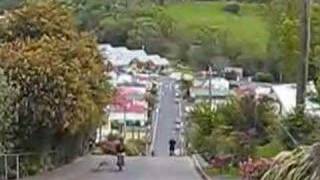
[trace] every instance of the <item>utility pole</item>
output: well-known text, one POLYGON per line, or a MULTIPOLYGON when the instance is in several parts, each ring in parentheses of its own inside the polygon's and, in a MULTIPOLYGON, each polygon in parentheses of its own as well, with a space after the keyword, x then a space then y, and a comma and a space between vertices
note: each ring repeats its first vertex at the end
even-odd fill
POLYGON ((211 65, 209 65, 209 73, 208 71, 209 75, 209 94, 210 100, 209 101, 210 103, 210 107, 212 107, 212 74, 213 74, 211 65))
POLYGON ((297 91, 296 104, 297 108, 303 112, 304 112, 305 97, 307 81, 308 79, 308 65, 310 46, 310 36, 311 32, 310 23, 310 12, 311 0, 300 0, 301 13, 300 26, 301 30, 299 31, 301 32, 300 36, 301 48, 300 62, 298 66, 298 72, 297 91))

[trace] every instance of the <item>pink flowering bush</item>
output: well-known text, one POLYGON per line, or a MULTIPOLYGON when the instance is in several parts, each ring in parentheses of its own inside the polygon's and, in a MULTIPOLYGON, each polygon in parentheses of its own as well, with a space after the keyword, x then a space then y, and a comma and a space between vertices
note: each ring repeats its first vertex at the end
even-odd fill
POLYGON ((240 174, 244 180, 256 180, 260 179, 263 174, 268 170, 272 163, 272 160, 263 158, 261 158, 253 160, 252 158, 248 158, 248 160, 243 162, 240 162, 239 165, 240 174))

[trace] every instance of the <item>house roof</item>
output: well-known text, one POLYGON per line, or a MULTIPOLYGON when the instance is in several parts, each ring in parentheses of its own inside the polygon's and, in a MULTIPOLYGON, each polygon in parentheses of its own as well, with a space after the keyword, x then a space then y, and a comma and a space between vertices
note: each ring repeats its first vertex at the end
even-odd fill
MULTIPOLYGON (((216 88, 222 88, 229 89, 229 85, 230 85, 229 81, 223 78, 217 77, 211 79, 211 84, 213 89, 216 88)), ((209 87, 210 83, 210 80, 208 79, 203 79, 199 80, 199 79, 194 81, 194 87, 198 88, 205 87, 209 87)))
POLYGON ((125 47, 114 47, 109 44, 101 44, 100 46, 99 44, 99 49, 101 52, 106 61, 110 61, 114 66, 127 66, 135 60, 137 60, 144 63, 149 62, 151 62, 156 65, 169 65, 169 61, 167 59, 163 58, 158 55, 147 55, 147 53, 142 49, 140 49, 130 50, 125 47))
POLYGON ((113 104, 111 108, 111 112, 120 112, 137 113, 145 113, 146 111, 145 103, 140 101, 141 102, 137 101, 135 102, 133 101, 125 101, 118 104, 113 104))
MULTIPOLYGON (((190 93, 191 97, 195 98, 198 97, 209 97, 210 95, 210 93, 209 88, 192 88, 191 90, 190 88, 190 93)), ((230 93, 229 89, 225 89, 221 88, 223 89, 212 89, 212 91, 211 95, 214 97, 224 97, 229 95, 230 93)))
POLYGON ((124 74, 120 74, 122 75, 119 75, 117 80, 116 80, 118 84, 126 83, 130 83, 133 82, 133 77, 130 75, 124 74))
POLYGON ((143 122, 147 121, 147 117, 146 113, 132 113, 128 112, 124 114, 123 112, 111 112, 109 116, 109 119, 112 121, 116 120, 117 121, 124 122, 124 119, 126 119, 126 121, 145 121, 143 122))
MULTIPOLYGON (((282 84, 280 85, 274 85, 273 84, 272 89, 280 103, 282 107, 282 115, 287 115, 294 112, 296 105, 296 95, 297 91, 296 84, 282 84)), ((305 108, 307 112, 313 115, 317 115, 316 114, 320 115, 320 105, 317 103, 313 102, 308 98, 306 98, 306 108, 305 108)), ((314 83, 309 83, 307 87, 307 93, 317 93, 314 87, 314 83)))

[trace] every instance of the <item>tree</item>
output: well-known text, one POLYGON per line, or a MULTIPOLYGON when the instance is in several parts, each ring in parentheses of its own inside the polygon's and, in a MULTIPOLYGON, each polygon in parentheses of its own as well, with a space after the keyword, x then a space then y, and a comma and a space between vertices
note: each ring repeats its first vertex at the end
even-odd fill
POLYGON ((300 49, 301 51, 299 59, 298 68, 297 89, 296 102, 296 106, 300 109, 301 113, 304 113, 305 105, 305 100, 307 88, 308 76, 309 63, 310 51, 311 28, 310 24, 311 16, 310 12, 311 10, 311 1, 309 0, 303 0, 305 1, 300 1, 300 33, 300 49))
POLYGON ((48 142, 41 142, 32 140, 41 133, 43 139, 59 136, 64 136, 67 134, 86 133, 94 129, 104 117, 104 112, 103 110, 109 101, 111 91, 104 74, 105 68, 103 61, 94 39, 90 35, 78 31, 68 9, 64 9, 60 4, 50 1, 30 4, 20 9, 15 10, 5 17, 7 20, 3 25, 7 33, 2 38, 3 44, 0 49, 0 65, 4 70, 4 74, 8 77, 9 85, 19 91, 13 101, 13 107, 17 116, 18 127, 15 133, 22 142, 16 148, 20 148, 32 150, 43 150, 52 145, 48 142))
POLYGON ((299 17, 299 7, 296 0, 291 0, 277 1, 273 0, 269 5, 268 12, 272 12, 269 17, 270 27, 271 36, 269 46, 269 53, 272 58, 279 62, 279 68, 283 75, 284 80, 289 81, 295 81, 296 79, 297 64, 298 62, 300 52, 299 23, 298 19, 299 17))
POLYGON ((220 105, 213 109, 209 103, 196 106, 190 117, 192 125, 190 138, 193 146, 197 150, 201 152, 205 152, 211 155, 232 155, 235 161, 242 159, 254 154, 257 146, 261 146, 266 144, 274 138, 274 134, 278 132, 276 120, 277 118, 274 112, 273 107, 269 100, 264 98, 262 99, 255 99, 254 96, 244 96, 233 99, 229 99, 226 104, 220 105))
MULTIPOLYGON (((270 37, 268 49, 268 53, 270 57, 274 62, 280 74, 283 74, 285 81, 296 81, 297 76, 296 75, 301 50, 300 27, 299 18, 301 7, 299 3, 301 1, 293 0, 294 1, 286 0, 280 1, 272 0, 268 5, 269 29, 271 37, 270 37)), ((311 45, 310 58, 309 69, 310 67, 309 79, 316 80, 317 78, 317 73, 319 66, 318 58, 320 53, 319 48, 319 38, 318 34, 320 25, 319 20, 319 6, 316 2, 312 5, 311 22, 311 45)))
POLYGON ((159 1, 159 5, 164 6, 165 4, 165 0, 157 0, 159 1))
POLYGON ((16 89, 12 88, 8 83, 7 78, 4 74, 3 70, 1 68, 0 73, 0 124, 1 122, 0 131, 0 152, 4 152, 8 151, 14 147, 16 143, 17 140, 13 134, 13 131, 16 126, 14 124, 15 116, 12 106, 13 101, 16 97, 16 89))
POLYGON ((168 38, 173 33, 174 29, 174 21, 170 16, 166 15, 162 8, 152 8, 147 10, 143 10, 140 12, 136 13, 133 24, 131 30, 128 31, 128 35, 127 44, 130 47, 136 48, 140 48, 145 45, 147 49, 152 46, 153 42, 157 43, 160 42, 156 40, 162 40, 168 38))
POLYGON ((320 9, 320 5, 317 3, 313 3, 312 7, 311 18, 311 35, 312 33, 311 43, 310 62, 309 73, 309 79, 317 80, 318 78, 318 72, 320 68, 320 36, 318 35, 320 32, 320 9))
POLYGON ((141 17, 136 19, 133 25, 133 27, 128 33, 127 45, 132 48, 140 48, 147 45, 151 40, 156 38, 160 36, 161 35, 160 33, 159 26, 155 23, 151 17, 141 17))

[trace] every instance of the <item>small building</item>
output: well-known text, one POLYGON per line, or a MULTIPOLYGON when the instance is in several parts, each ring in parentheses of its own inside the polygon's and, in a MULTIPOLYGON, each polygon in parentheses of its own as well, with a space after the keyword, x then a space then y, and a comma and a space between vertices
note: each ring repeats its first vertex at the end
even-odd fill
POLYGON ((226 79, 222 78, 212 78, 211 81, 211 94, 210 91, 210 80, 206 79, 202 80, 198 80, 200 79, 194 81, 193 87, 190 88, 189 93, 190 91, 190 96, 195 102, 196 103, 205 101, 209 103, 210 99, 214 106, 215 105, 221 104, 226 102, 227 98, 231 95, 230 90, 230 85, 228 81, 226 79))
POLYGON ((146 69, 157 70, 165 68, 169 66, 169 62, 167 59, 163 58, 158 55, 149 55, 142 49, 140 49, 130 50, 125 47, 114 47, 109 44, 102 44, 98 46, 106 62, 110 62, 113 68, 130 68, 138 70, 144 70, 146 69))
MULTIPOLYGON (((278 101, 280 105, 280 113, 282 116, 286 116, 294 112, 296 107, 296 97, 297 89, 296 84, 281 84, 279 85, 273 85, 272 88, 273 92, 277 98, 278 101)), ((305 112, 310 115, 320 117, 320 107, 319 103, 312 101, 312 96, 316 95, 317 93, 315 86, 313 82, 309 82, 308 86, 307 87, 307 94, 310 95, 306 97, 306 101, 305 112)))
POLYGON ((235 67, 225 67, 224 70, 225 77, 230 80, 234 80, 239 81, 242 79, 243 79, 243 68, 235 67))

